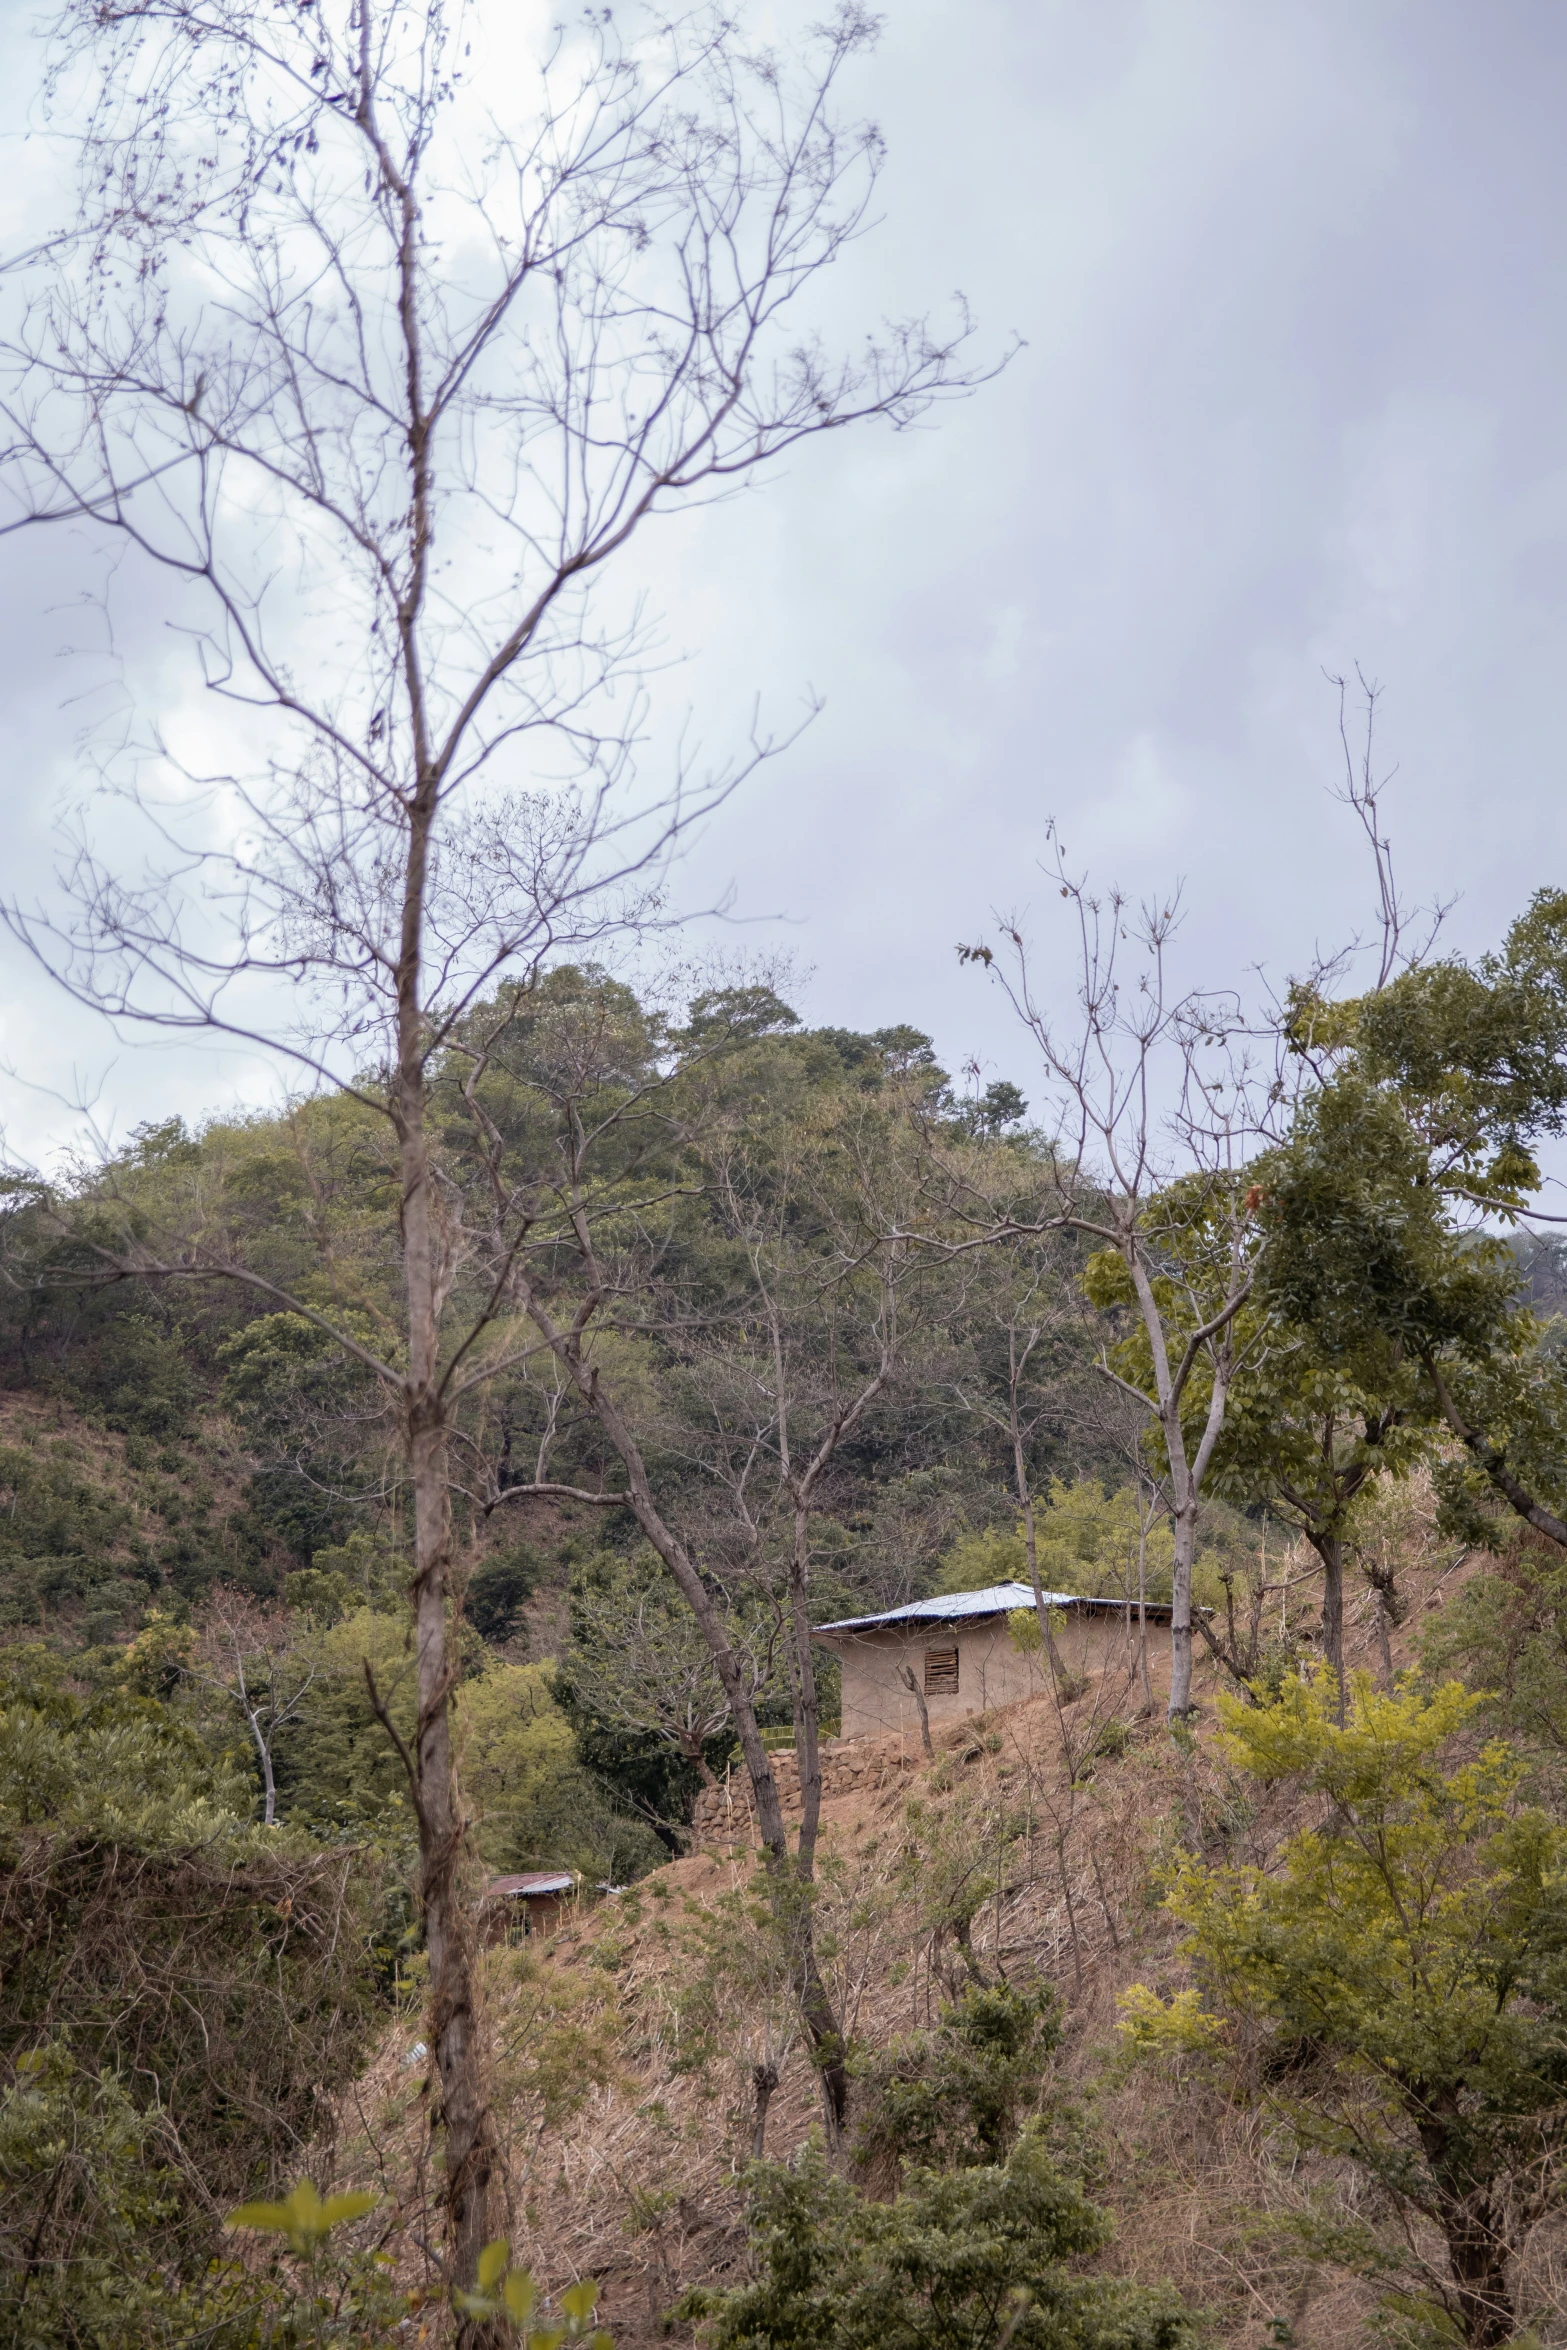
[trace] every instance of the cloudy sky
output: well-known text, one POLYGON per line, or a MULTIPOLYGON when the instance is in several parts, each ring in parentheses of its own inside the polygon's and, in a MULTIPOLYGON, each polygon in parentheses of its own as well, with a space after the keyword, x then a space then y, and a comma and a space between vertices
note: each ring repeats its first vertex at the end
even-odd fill
MULTIPOLYGON (((879 230, 842 270, 832 313, 844 326, 968 295, 988 351, 1024 339, 1003 378, 919 432, 807 448, 762 492, 669 532, 657 582, 699 732, 719 749, 756 697, 783 723, 810 689, 826 706, 800 746, 711 828, 680 877, 693 906, 733 886, 738 943, 793 954, 808 1017, 856 1027, 915 1021, 956 1068, 969 1054, 1030 1090, 1028 1058, 983 980, 958 969, 953 943, 1018 910, 1064 985, 1057 900, 1036 869, 1052 815, 1074 862, 1138 895, 1185 878, 1184 976, 1223 985, 1260 962, 1279 976, 1367 922, 1370 878, 1346 818, 1327 795, 1336 775, 1335 699, 1322 674, 1358 663, 1382 682, 1388 814, 1411 895, 1461 893, 1450 935, 1466 951, 1488 944, 1535 886, 1567 879, 1562 783, 1567 734, 1567 320, 1560 249, 1567 212, 1567 9, 1545 0, 888 0, 884 44, 857 87, 891 142, 879 230)), ((84 1085, 113 1129, 264 1092, 260 1066, 107 1040, 7 948, 0 950, 0 1118, 14 1152, 48 1151, 72 1126, 58 1097, 84 1085)), ((13 883, 43 876, 51 821, 78 781, 73 561, 10 541, 0 549, 8 855, 13 883)), ((31 59, 16 7, 1 58, 13 99, 5 225, 12 234, 47 201, 45 149, 21 135, 31 59)), ((186 691, 172 653, 159 690, 186 691)))

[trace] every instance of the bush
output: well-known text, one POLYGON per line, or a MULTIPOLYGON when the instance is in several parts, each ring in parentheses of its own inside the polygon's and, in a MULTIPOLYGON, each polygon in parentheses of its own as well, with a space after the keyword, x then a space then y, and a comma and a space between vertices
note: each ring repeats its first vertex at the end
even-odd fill
MULTIPOLYGON (((250 1788, 206 1756, 198 1739, 157 1701, 116 1687, 85 1698, 68 1687, 47 1651, 10 1652, 0 1680, 0 2085, 9 2073, 13 2137, 42 2079, 84 2146, 122 2147, 134 2126, 137 2188, 173 2198, 170 2218, 139 2257, 152 2264, 201 2257, 210 2242, 212 2199, 252 2190, 292 2163, 322 2123, 322 2101, 355 2073, 375 2014, 368 1928, 376 1888, 351 1849, 324 1850, 249 1826, 250 1788)), ((30 2198, 40 2198, 36 2224, 55 2224, 48 2165, 29 2156, 6 2190, 19 2199, 7 2223, 25 2234, 30 2198)), ((110 2206, 86 2172, 69 2174, 82 2212, 110 2206)))
POLYGON ((1022 2112, 1037 2103, 1047 2060, 1062 2038, 1059 2003, 1048 1985, 1027 1993, 1003 1985, 969 1988, 958 2001, 943 2008, 936 2030, 900 2037, 866 2070, 856 2154, 860 2167, 879 2174, 904 2162, 955 2165, 1001 2161, 1016 2135, 1022 2112))
POLYGON ((1173 2293, 1071 2274, 1065 2264, 1104 2245, 1109 2219, 1052 2160, 1033 2130, 1020 2137, 1006 2163, 946 2173, 916 2171, 906 2192, 889 2204, 865 2200, 812 2149, 793 2166, 753 2166, 751 2223, 759 2277, 738 2291, 689 2295, 677 2314, 707 2319, 710 2350, 1002 2350, 1183 2350, 1197 2339, 1191 2320, 1173 2293))

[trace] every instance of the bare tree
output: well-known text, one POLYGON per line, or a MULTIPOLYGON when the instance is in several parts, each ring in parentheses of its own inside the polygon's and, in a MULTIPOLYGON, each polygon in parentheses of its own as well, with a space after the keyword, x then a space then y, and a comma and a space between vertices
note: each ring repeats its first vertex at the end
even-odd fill
POLYGON ((875 418, 900 427, 965 382, 956 343, 904 324, 836 360, 815 339, 801 301, 864 225, 882 150, 873 131, 837 121, 833 90, 874 26, 850 0, 791 58, 753 48, 733 17, 704 9, 625 40, 605 14, 535 58, 494 56, 510 17, 423 0, 337 0, 258 11, 248 0, 65 0, 52 83, 60 119, 80 124, 82 215, 32 290, 6 352, 11 528, 64 523, 113 562, 116 594, 163 601, 225 721, 219 772, 179 748, 197 734, 176 704, 113 771, 151 828, 141 871, 80 833, 67 850, 61 902, 7 912, 12 929, 77 997, 115 1022, 264 1044, 310 1084, 336 1087, 387 1133, 404 1326, 377 1331, 322 1267, 305 1292, 256 1269, 229 1201, 203 1196, 184 1235, 148 1234, 100 1199, 91 1244, 109 1274, 239 1281, 320 1329, 379 1384, 395 1422, 412 1521, 419 1718, 406 1761, 418 1824, 451 2283, 470 2287, 491 2224, 498 2152, 485 2084, 452 1742, 450 1431, 457 1408, 518 1346, 508 1236, 468 1231, 429 1122, 431 1071, 466 1012, 499 982, 661 917, 659 884, 673 842, 775 746, 759 739, 739 766, 638 788, 649 635, 636 606, 605 601, 613 563, 657 516, 746 485, 800 441, 875 418))
MULTIPOLYGON (((571 1484, 540 1449, 537 1475, 494 1499, 572 1498, 627 1507, 693 1612, 707 1643, 748 1770, 779 1929, 794 1952, 801 2011, 819 2072, 829 2132, 842 2130, 850 2091, 843 2033, 816 1955, 811 1906, 821 1795, 818 1706, 809 1617, 813 1530, 839 1457, 887 1395, 908 1344, 911 1295, 940 1281, 940 1264, 895 1232, 916 1195, 924 1141, 897 1081, 873 1098, 848 1090, 834 1109, 797 1128, 784 1116, 762 1137, 743 1135, 721 1096, 719 1044, 688 1037, 686 1050, 627 1079, 628 1050, 588 995, 546 1036, 538 1026, 509 1063, 507 1033, 528 1023, 504 1008, 471 1043, 466 1089, 495 1194, 515 1221, 513 1289, 530 1323, 552 1350, 624 1484, 571 1484), (785 1622, 802 1813, 794 1849, 755 1713, 754 1688, 725 1590, 743 1579, 775 1599, 785 1622), (700 1191, 721 1216, 736 1268, 732 1296, 694 1301, 666 1225, 673 1199, 700 1191), (502 1126, 500 1112, 524 1081, 553 1112, 502 1126), (640 1377, 637 1347, 653 1342, 665 1360, 655 1381, 640 1377)), ((552 1439, 561 1458, 572 1435, 556 1414, 552 1439)))
POLYGON ((1138 1361, 1132 1378, 1105 1352, 1100 1369, 1157 1426, 1174 1548, 1170 1719, 1191 1711, 1192 1583, 1202 1491, 1218 1441, 1243 1342, 1236 1325, 1252 1289, 1256 1193, 1244 1177, 1245 1156, 1259 1133, 1259 1115, 1244 1048, 1234 1049, 1242 1014, 1233 998, 1173 991, 1166 961, 1179 910, 1174 899, 1136 911, 1115 891, 1100 899, 1066 868, 1058 843, 1049 874, 1075 915, 1078 937, 1077 1014, 1059 1024, 1037 999, 1025 937, 1015 923, 1003 924, 1004 962, 984 943, 958 951, 994 972, 1035 1045, 1055 1119, 1047 1144, 1048 1196, 1037 1222, 1009 1215, 969 1245, 1056 1230, 1073 1230, 1101 1245, 1089 1268, 1091 1294, 1130 1316, 1138 1361), (1136 956, 1135 974, 1126 972, 1126 949, 1136 956))
POLYGON ((291 1648, 286 1618, 242 1594, 222 1589, 213 1595, 188 1672, 195 1681, 238 1707, 257 1753, 263 1788, 263 1823, 270 1828, 276 1822, 276 1788, 273 1747, 277 1733, 296 1719, 317 1674, 314 1663, 291 1648))
POLYGON ((757 1333, 754 1346, 727 1337, 720 1367, 726 1392, 722 1415, 711 1416, 726 1440, 708 1456, 753 1549, 759 1554, 775 1521, 781 1533, 802 1813, 796 1855, 801 1875, 811 1875, 820 1814, 819 1708, 810 1627, 812 1529, 836 1461, 889 1388, 906 1357, 909 1294, 929 1284, 929 1269, 905 1241, 887 1235, 903 1220, 891 1208, 914 1131, 900 1105, 891 1118, 867 1108, 821 1119, 813 1131, 788 1135, 757 1159, 737 1137, 710 1152, 711 1185, 729 1232, 743 1251, 748 1274, 746 1323, 757 1333))
POLYGON ((1037 1381, 1050 1341, 1076 1313, 1076 1302, 1062 1267, 1046 1262, 1036 1250, 1005 1271, 1003 1293, 993 1309, 992 1321, 1007 1350, 990 1385, 961 1383, 957 1391, 963 1405, 1002 1436, 1009 1454, 1041 1641, 1058 1701, 1067 1694, 1070 1678, 1055 1642, 1052 1619, 1039 1568, 1035 1489, 1030 1461, 1041 1427, 1059 1403, 1052 1386, 1037 1381))
MULTIPOLYGON (((1293 1103, 1331 1062, 1334 1048, 1313 1038, 1313 1015, 1362 942, 1317 965, 1253 1024, 1233 991, 1175 991, 1167 966, 1179 895, 1134 909, 1117 890, 1098 897, 1069 868, 1053 824, 1047 874, 1076 917, 1076 1016, 1057 1021, 1035 990, 1028 945, 1015 921, 1002 923, 1003 960, 985 943, 958 952, 994 972, 1038 1051, 1050 1113, 1047 1143, 1053 1197, 1036 1222, 1011 1212, 966 1245, 1067 1228, 1101 1244, 1088 1276, 1096 1301, 1122 1317, 1120 1343, 1106 1350, 1099 1368, 1157 1430, 1163 1502, 1175 1537, 1170 1718, 1189 1712, 1192 1659, 1191 1577, 1203 1491, 1226 1469, 1217 1456, 1237 1375, 1266 1361, 1277 1338, 1256 1309, 1248 1314, 1258 1262, 1261 1189, 1247 1163, 1286 1132, 1293 1103)), ((1364 707, 1363 740, 1352 741, 1346 680, 1334 676, 1345 781, 1334 795, 1353 812, 1370 850, 1377 886, 1378 990, 1426 956, 1447 908, 1412 909, 1400 895, 1382 822, 1375 747, 1378 689, 1356 670, 1364 707)), ((1324 1551, 1326 1645, 1336 1658, 1341 1644, 1341 1546, 1324 1551)), ((1383 1442, 1400 1415, 1367 1418, 1367 1446, 1383 1442)))

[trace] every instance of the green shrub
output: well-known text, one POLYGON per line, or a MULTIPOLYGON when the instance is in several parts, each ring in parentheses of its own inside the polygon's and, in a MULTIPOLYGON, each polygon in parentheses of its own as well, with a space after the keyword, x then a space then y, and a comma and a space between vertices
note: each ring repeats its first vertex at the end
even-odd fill
POLYGON ((751 2222, 758 2277, 735 2291, 690 2294, 676 2314, 706 2321, 709 2350, 1003 2350, 1184 2350, 1197 2339, 1191 2319, 1172 2293, 1074 2274, 1066 2264, 1102 2247, 1110 2233, 1108 2218, 1050 2158, 1038 2134, 1026 2131, 1004 2164, 912 2175, 908 2191, 889 2204, 866 2200, 812 2148, 793 2166, 758 2165, 753 2168, 751 2222))
POLYGON ((862 2168, 875 2172, 905 2162, 952 2166, 1002 2161, 1026 2110, 1037 2104, 1047 2060, 1062 2038, 1059 2003, 1049 1985, 1027 1992, 1001 1985, 969 1988, 957 2002, 943 2007, 936 2029, 896 2038, 864 2072, 856 2156, 862 2168))

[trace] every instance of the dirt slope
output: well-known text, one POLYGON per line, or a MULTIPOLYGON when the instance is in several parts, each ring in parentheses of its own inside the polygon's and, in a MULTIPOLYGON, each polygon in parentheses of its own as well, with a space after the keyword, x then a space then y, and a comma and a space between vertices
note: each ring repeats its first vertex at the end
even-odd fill
MULTIPOLYGON (((842 2015, 861 2051, 934 2017, 941 1998, 962 1985, 966 1961, 950 1926, 954 1892, 978 1872, 995 1887, 972 1920, 972 1958, 982 1973, 1049 1978, 1064 2001, 1068 2027, 1051 2091, 1087 2101, 1105 2151, 1098 2191, 1119 2220, 1105 2264, 1129 2275, 1174 2280, 1210 2312, 1216 2341, 1334 2346, 1365 2337, 1375 2292, 1308 2258, 1281 2222, 1313 2205, 1349 2211, 1361 2190, 1331 2165, 1301 2157, 1263 2101, 1240 2105, 1176 2074, 1126 2070, 1115 2034, 1117 1992, 1136 1980, 1170 1991, 1183 1979, 1160 1897, 1163 1870, 1179 1845, 1236 1860, 1265 1857, 1294 1823, 1287 1801, 1238 1784, 1212 1748, 1212 1666, 1199 1679, 1204 1721, 1192 1754, 1172 1746, 1160 1718, 1138 1718, 1130 1678, 1106 1675, 1060 1713, 1044 1698, 957 1726, 928 1760, 913 1743, 890 1738, 828 1749, 823 1810, 821 1931, 842 2015), (1097 1746, 1084 1783, 1069 1784, 1062 1738, 1077 1757, 1097 1746)), ((776 2062, 781 2079, 767 2119, 767 2153, 784 2156, 822 2124, 814 2075, 792 2031, 786 1989, 757 1977, 746 1915, 755 1864, 747 1807, 734 1784, 707 1813, 708 1847, 578 1915, 551 1944, 493 1951, 488 1974, 515 2238, 552 2291, 587 2273, 603 2280, 605 2310, 625 2350, 670 2338, 663 2316, 686 2287, 735 2273, 745 2256, 739 2174, 753 2147, 756 2064, 776 2062)), ((425 2135, 424 2065, 412 2023, 391 2038, 342 2125, 337 2174, 375 2181, 413 2214, 425 2135)), ((1421 1615, 1452 1592, 1432 1574, 1406 1591, 1412 1610, 1395 1642, 1395 1663, 1408 1658, 1421 1615)), ((1351 1663, 1375 1662, 1375 1627, 1367 1604, 1351 1628, 1351 1663)), ((1535 2246, 1536 2284, 1548 2292, 1561 2248, 1552 2237, 1535 2246)))

